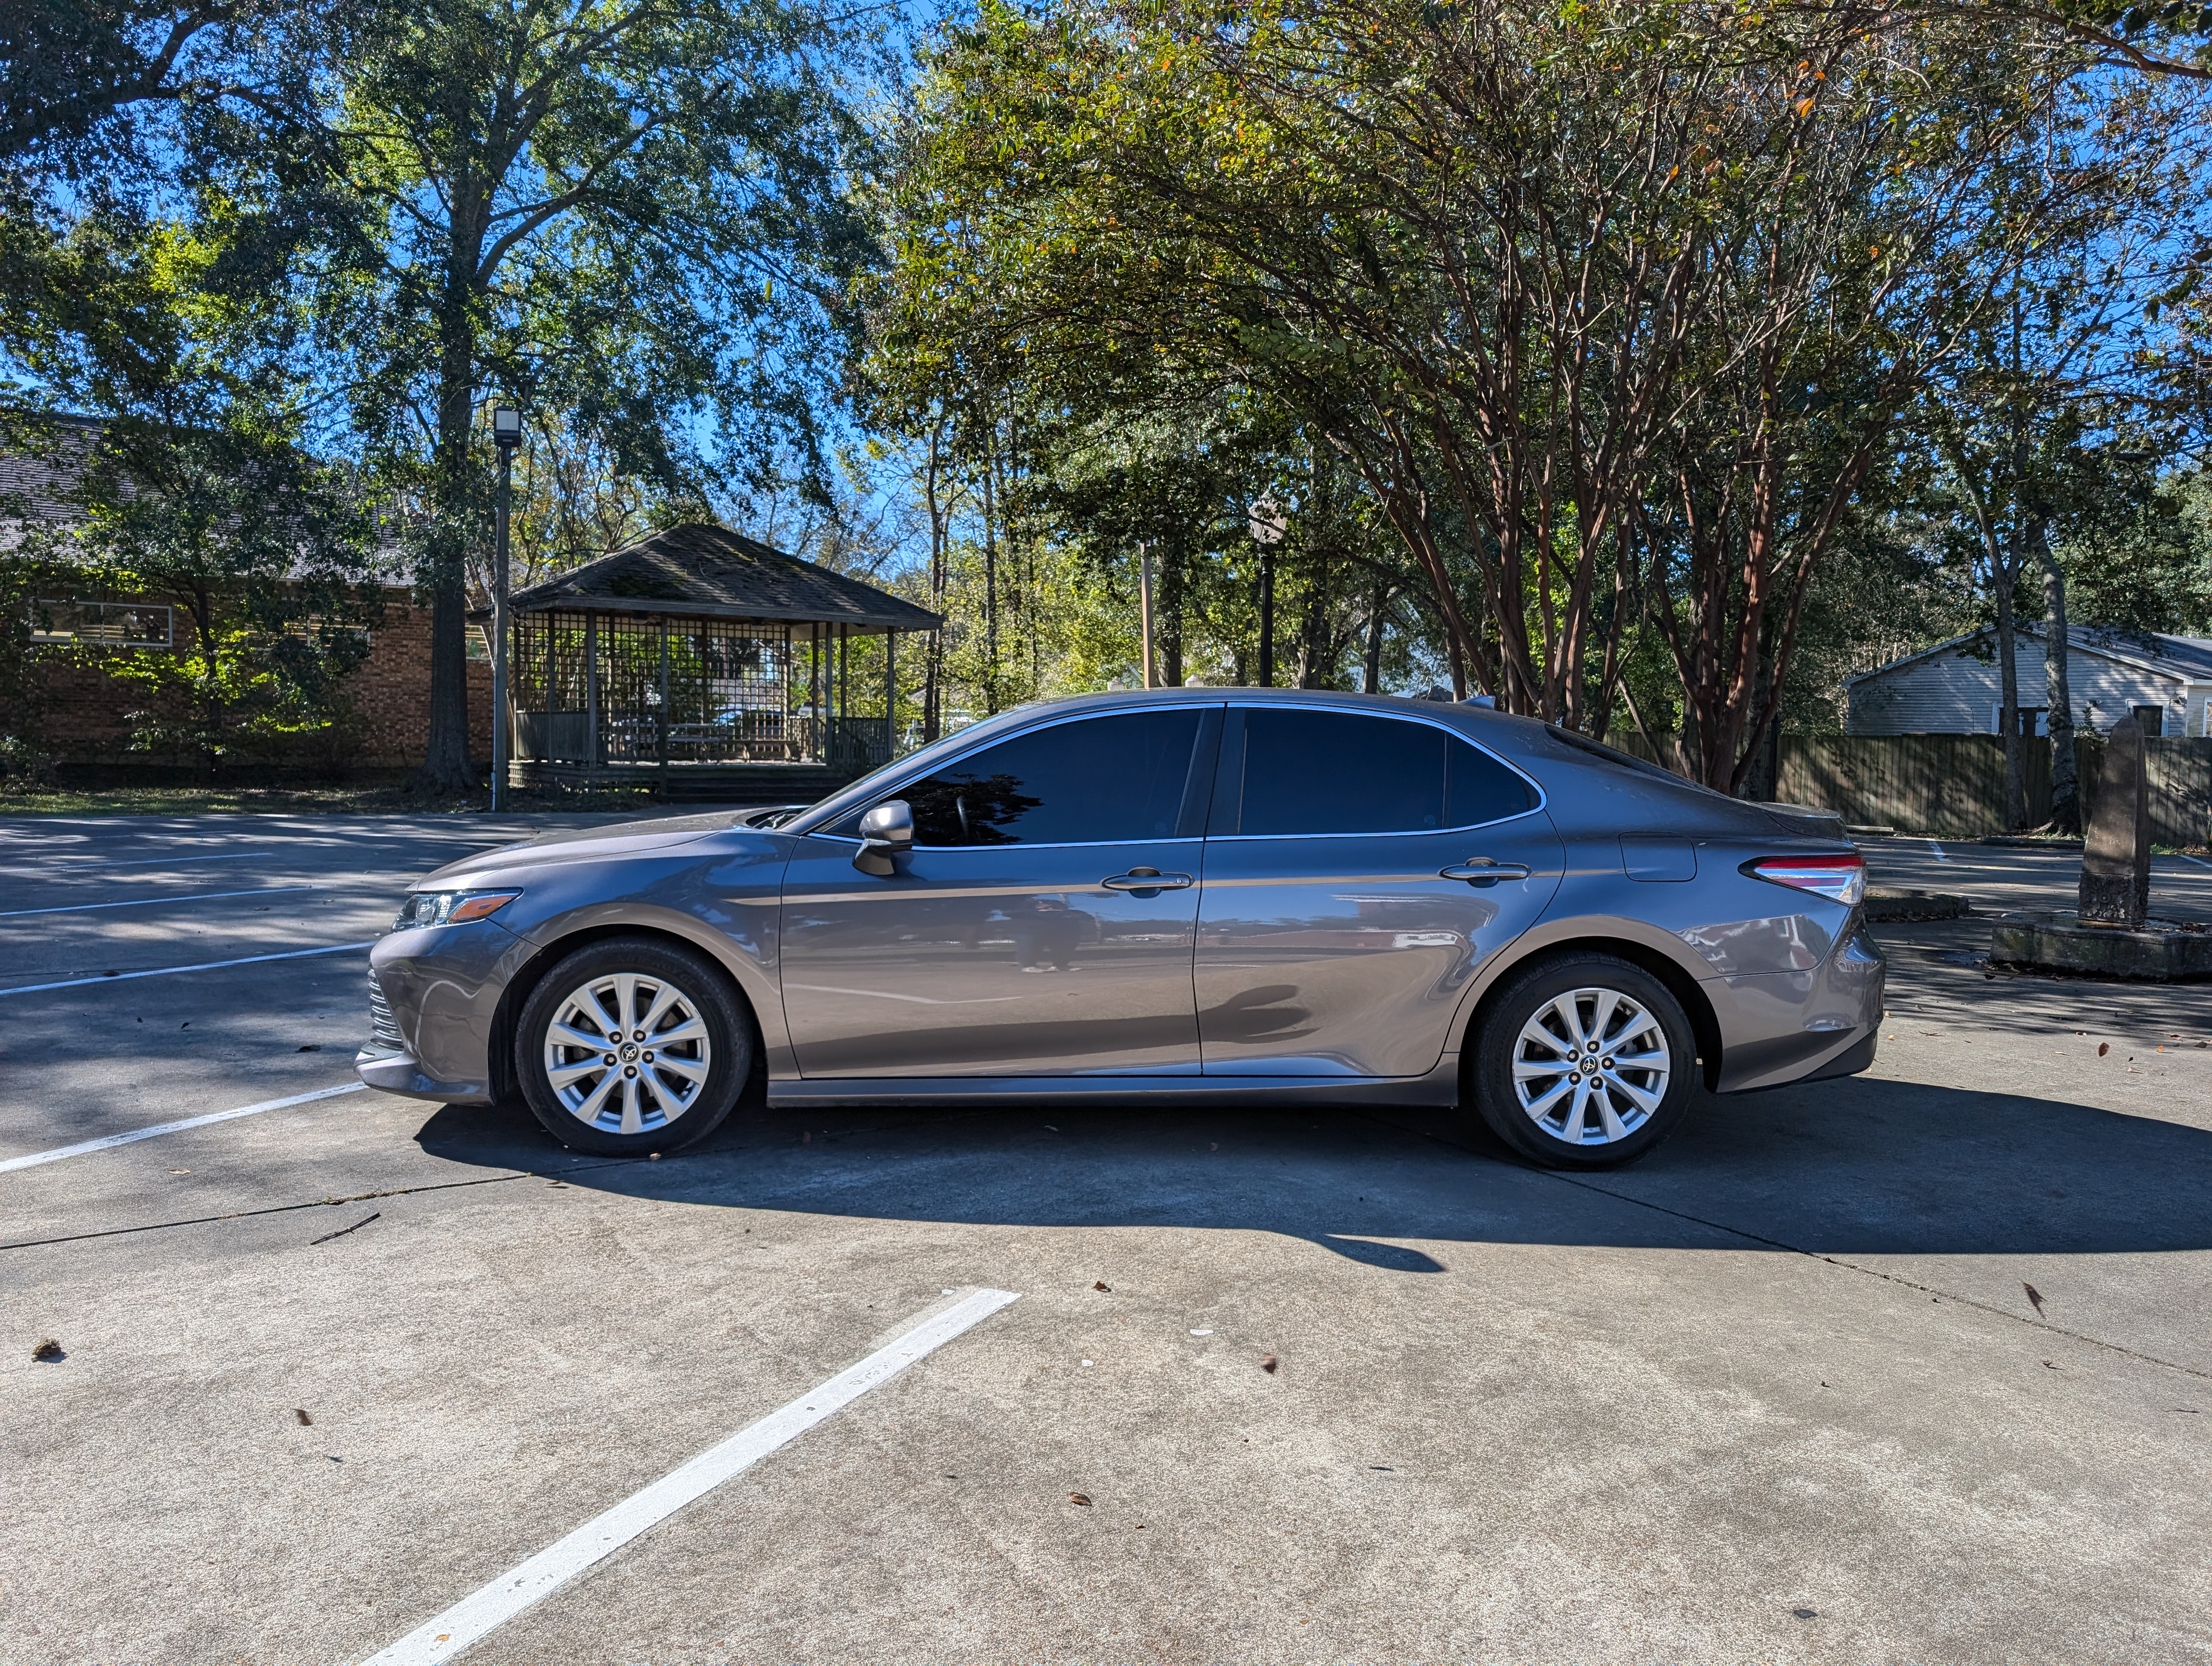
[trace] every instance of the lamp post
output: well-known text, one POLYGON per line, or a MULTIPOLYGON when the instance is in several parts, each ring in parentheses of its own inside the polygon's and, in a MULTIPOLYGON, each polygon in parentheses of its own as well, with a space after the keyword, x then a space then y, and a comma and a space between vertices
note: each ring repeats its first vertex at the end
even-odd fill
POLYGON ((495 508, 495 540, 493 578, 492 692, 493 715, 491 810, 496 814, 503 806, 508 768, 511 721, 508 711, 507 666, 507 599, 509 587, 509 533, 512 460, 522 438, 520 410, 504 405, 495 408, 492 414, 493 437, 499 455, 495 508))
POLYGON ((1283 539, 1288 527, 1284 514, 1270 492, 1254 501, 1248 512, 1248 527, 1260 553, 1260 629, 1259 684, 1263 687, 1273 686, 1273 592, 1275 546, 1283 539))

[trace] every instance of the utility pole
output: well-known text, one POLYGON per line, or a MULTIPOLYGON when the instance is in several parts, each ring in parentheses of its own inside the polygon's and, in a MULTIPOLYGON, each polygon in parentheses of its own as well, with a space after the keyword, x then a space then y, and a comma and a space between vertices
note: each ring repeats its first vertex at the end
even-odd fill
POLYGON ((493 435, 498 455, 493 592, 493 627, 491 649, 493 678, 491 810, 497 814, 504 806, 509 763, 511 722, 507 676, 510 498, 512 461, 522 438, 520 410, 501 405, 492 412, 493 435))

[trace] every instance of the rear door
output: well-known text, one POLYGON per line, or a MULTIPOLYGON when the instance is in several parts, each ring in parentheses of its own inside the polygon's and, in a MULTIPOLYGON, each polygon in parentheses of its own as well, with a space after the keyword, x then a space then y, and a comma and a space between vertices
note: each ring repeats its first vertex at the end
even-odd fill
POLYGON ((1417 718, 1274 702, 1228 708, 1206 848, 1194 976, 1204 1074, 1413 1077, 1437 1067, 1468 982, 1483 963, 1535 922, 1560 883, 1563 850, 1530 781, 1449 727, 1417 718))
POLYGON ((1221 708, 1180 702, 1044 725, 991 745, 883 794, 910 804, 916 840, 890 877, 875 879, 854 868, 859 810, 823 832, 800 838, 786 875, 781 953, 786 1021, 805 1077, 1195 1073, 1200 1063, 1191 974, 1206 812, 1221 708))

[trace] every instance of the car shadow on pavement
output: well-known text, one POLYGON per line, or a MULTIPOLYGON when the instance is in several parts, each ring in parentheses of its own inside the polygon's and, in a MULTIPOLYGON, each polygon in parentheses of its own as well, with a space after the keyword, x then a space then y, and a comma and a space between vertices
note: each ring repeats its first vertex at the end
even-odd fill
POLYGON ((1518 1163, 1456 1112, 963 1106, 914 1110, 774 1110, 744 1105, 707 1141, 657 1161, 597 1159, 561 1149, 520 1109, 443 1107, 417 1136, 428 1153, 459 1163, 561 1172, 569 1184, 696 1206, 945 1224, 1064 1226, 1161 1225, 1283 1233, 1382 1270, 1440 1271, 1455 1242, 1953 1255, 2157 1252, 2212 1248, 2212 1131, 2056 1100, 1860 1079, 1699 1102, 1677 1136, 1638 1166, 1562 1177, 1518 1163))

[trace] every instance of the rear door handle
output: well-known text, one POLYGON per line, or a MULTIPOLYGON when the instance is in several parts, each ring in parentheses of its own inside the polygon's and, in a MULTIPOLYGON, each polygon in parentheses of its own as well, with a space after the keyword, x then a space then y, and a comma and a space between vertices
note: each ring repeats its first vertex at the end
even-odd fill
POLYGON ((1099 882, 1102 887, 1111 891, 1146 893, 1187 888, 1194 883, 1193 876, 1183 873, 1166 873, 1146 868, 1138 868, 1123 874, 1105 878, 1099 882))
POLYGON ((1486 886, 1504 879, 1525 879, 1530 877, 1532 870, 1527 864, 1510 862, 1500 863, 1486 858, 1475 858, 1466 863, 1441 868, 1438 877, 1465 881, 1472 885, 1486 886))

